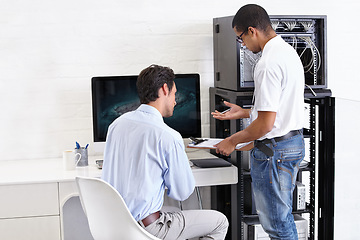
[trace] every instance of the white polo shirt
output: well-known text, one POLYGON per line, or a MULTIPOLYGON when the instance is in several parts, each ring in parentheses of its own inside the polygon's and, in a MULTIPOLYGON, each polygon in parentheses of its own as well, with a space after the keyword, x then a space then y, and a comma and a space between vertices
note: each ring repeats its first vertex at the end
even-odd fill
POLYGON ((255 86, 254 95, 255 100, 253 109, 250 114, 252 120, 256 119, 259 111, 265 111, 276 112, 276 117, 273 129, 258 140, 282 136, 293 130, 303 129, 304 123, 304 85, 305 83, 303 66, 299 57, 295 50, 278 35, 267 42, 262 52, 262 55, 254 70, 254 82, 255 86))

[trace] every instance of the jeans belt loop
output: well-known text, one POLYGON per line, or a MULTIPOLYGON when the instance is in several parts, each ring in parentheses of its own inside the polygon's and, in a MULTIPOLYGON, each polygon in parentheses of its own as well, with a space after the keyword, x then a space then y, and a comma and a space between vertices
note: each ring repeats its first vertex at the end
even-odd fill
POLYGON ((277 143, 273 137, 272 139, 270 139, 273 146, 276 146, 277 144, 277 143))

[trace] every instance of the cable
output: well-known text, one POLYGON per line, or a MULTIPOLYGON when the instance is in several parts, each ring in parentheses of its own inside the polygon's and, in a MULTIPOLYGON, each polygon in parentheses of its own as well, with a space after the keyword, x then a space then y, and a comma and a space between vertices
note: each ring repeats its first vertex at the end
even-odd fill
POLYGON ((305 73, 309 72, 312 67, 313 67, 314 63, 313 58, 314 60, 314 53, 312 48, 310 47, 308 47, 304 48, 304 49, 299 56, 300 58, 304 59, 304 62, 307 62, 305 61, 306 59, 302 56, 306 56, 304 54, 308 48, 311 52, 311 56, 312 56, 309 61, 307 65, 303 64, 304 66, 303 65, 305 72, 305 73))
POLYGON ((255 67, 261 56, 261 54, 260 53, 251 55, 249 50, 248 49, 244 49, 244 52, 246 56, 249 61, 248 61, 251 66, 251 75, 254 80, 254 71, 255 67))
POLYGON ((312 21, 301 21, 299 22, 304 28, 305 32, 309 31, 310 29, 313 25, 312 21))
POLYGON ((280 23, 279 21, 273 20, 271 21, 271 25, 274 31, 275 29, 275 32, 277 28, 280 23))
POLYGON ((244 52, 250 60, 251 60, 250 65, 257 65, 255 64, 259 61, 259 57, 255 59, 253 56, 259 56, 254 54, 253 55, 252 57, 250 53, 250 52, 251 51, 246 49, 244 52))
POLYGON ((315 92, 309 85, 305 84, 306 87, 308 87, 314 96, 318 96, 317 95, 315 92))
POLYGON ((284 21, 283 24, 290 30, 288 31, 292 31, 295 27, 296 25, 296 21, 284 21))
POLYGON ((313 74, 315 73, 309 71, 311 70, 311 69, 314 65, 314 61, 315 55, 317 52, 318 58, 318 65, 316 69, 317 72, 320 68, 321 64, 321 57, 320 52, 313 41, 312 41, 310 37, 299 37, 299 39, 304 40, 308 45, 307 49, 306 47, 300 55, 300 59, 304 53, 309 47, 310 51, 311 49, 312 57, 308 65, 304 66, 305 72, 309 72, 313 74))
POLYGON ((291 39, 293 40, 292 42, 292 46, 296 51, 298 46, 297 45, 298 42, 296 37, 294 36, 292 36, 291 39))

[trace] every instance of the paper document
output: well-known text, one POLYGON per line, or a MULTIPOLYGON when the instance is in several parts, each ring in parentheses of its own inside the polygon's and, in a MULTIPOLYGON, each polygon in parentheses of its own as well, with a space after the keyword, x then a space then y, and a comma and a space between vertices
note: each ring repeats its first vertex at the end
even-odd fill
MULTIPOLYGON (((211 138, 203 138, 207 140, 198 144, 190 143, 188 145, 189 148, 196 148, 211 149, 215 149, 217 148, 213 146, 215 145, 225 139, 211 138)), ((252 142, 247 142, 245 143, 241 143, 237 145, 235 149, 238 150, 251 143, 252 142)))

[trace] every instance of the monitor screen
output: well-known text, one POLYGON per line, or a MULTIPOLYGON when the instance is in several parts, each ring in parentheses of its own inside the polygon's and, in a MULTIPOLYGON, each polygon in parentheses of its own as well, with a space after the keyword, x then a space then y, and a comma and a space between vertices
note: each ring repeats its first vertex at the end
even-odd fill
MULTIPOLYGON (((93 116, 93 128, 94 142, 105 142, 108 126, 117 118, 126 112, 135 110, 141 104, 137 93, 136 84, 137 76, 108 76, 104 77, 92 77, 92 94, 93 116)), ((176 98, 177 103, 174 109, 173 117, 164 118, 165 123, 180 133, 184 139, 191 136, 196 137, 201 137, 201 125, 200 102, 200 89, 199 74, 175 74, 175 81, 177 89, 176 98)))

